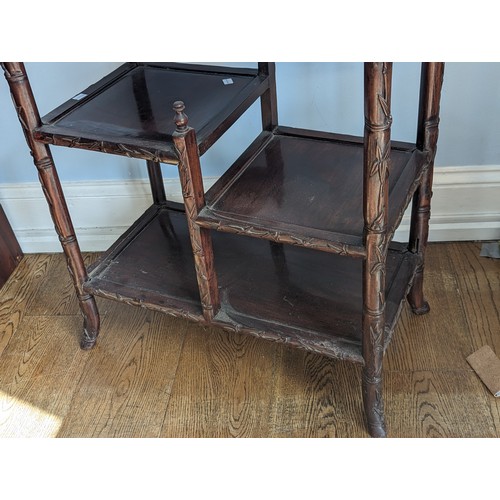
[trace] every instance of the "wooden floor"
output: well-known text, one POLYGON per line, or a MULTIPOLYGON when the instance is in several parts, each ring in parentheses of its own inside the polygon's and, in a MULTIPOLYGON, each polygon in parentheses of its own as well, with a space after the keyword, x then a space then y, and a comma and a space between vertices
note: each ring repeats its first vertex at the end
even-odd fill
MULTIPOLYGON (((100 299, 102 327, 98 343, 90 353, 77 348, 82 321, 62 254, 27 255, 0 293, 0 436, 70 437, 367 437, 363 421, 360 381, 360 367, 250 337, 222 332, 156 313, 100 299)), ((432 311, 424 317, 415 317, 406 306, 384 361, 386 415, 390 437, 500 437, 500 399, 493 398, 464 359, 486 343, 500 356, 500 261, 479 257, 480 243, 431 244, 428 249, 426 292, 432 311)), ((89 263, 96 255, 86 254, 89 263)))

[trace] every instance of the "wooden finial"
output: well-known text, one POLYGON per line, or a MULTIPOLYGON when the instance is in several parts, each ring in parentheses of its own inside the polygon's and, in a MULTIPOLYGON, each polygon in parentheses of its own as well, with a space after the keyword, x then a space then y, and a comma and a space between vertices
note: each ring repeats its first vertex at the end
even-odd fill
POLYGON ((184 112, 185 106, 183 101, 176 101, 173 105, 173 109, 176 113, 174 119, 176 126, 176 130, 181 133, 187 129, 188 117, 184 112))

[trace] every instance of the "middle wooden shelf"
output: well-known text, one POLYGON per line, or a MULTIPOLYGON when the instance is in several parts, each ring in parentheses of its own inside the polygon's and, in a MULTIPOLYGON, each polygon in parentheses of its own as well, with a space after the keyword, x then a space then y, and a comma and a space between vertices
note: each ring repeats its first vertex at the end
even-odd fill
MULTIPOLYGON (((249 147, 206 194, 206 205, 195 220, 200 226, 220 231, 247 235, 329 252, 363 257, 363 138, 284 127, 279 127, 272 132, 263 131, 249 147)), ((424 154, 413 144, 393 141, 390 155, 388 240, 392 237, 421 179, 425 162, 424 154)))

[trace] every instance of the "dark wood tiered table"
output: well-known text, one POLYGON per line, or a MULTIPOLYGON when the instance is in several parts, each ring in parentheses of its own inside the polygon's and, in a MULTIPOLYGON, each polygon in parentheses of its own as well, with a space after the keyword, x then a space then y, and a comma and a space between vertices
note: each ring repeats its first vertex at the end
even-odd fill
POLYGON ((382 360, 406 297, 415 313, 422 314, 430 310, 422 295, 424 256, 427 241, 433 166, 438 132, 439 101, 444 67, 443 63, 423 63, 422 70, 418 133, 415 143, 390 142, 391 63, 365 63, 365 136, 356 137, 278 126, 274 64, 261 62, 256 70, 181 64, 125 64, 40 120, 23 64, 4 62, 4 68, 69 265, 84 318, 83 349, 95 344, 100 325, 95 295, 303 348, 320 354, 363 364, 362 384, 368 430, 372 436, 385 436, 382 396, 382 360), (152 189, 153 204, 91 268, 85 269, 48 144, 85 149, 145 159, 152 189), (203 191, 200 157, 260 97, 263 131, 207 193, 203 191), (160 163, 177 164, 185 204, 173 204, 165 199, 160 163), (390 242, 411 199, 413 204, 409 244, 390 242))

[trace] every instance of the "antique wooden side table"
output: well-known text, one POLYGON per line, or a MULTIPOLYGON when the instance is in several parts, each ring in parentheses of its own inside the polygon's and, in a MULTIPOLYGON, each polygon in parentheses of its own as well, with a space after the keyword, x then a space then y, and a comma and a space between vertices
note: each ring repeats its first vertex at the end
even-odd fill
POLYGON ((275 71, 273 63, 259 63, 258 69, 240 69, 199 65, 128 63, 40 119, 23 63, 3 63, 4 72, 67 259, 84 320, 82 348, 92 348, 99 332, 99 317, 94 296, 99 296, 279 342, 327 356, 363 364, 362 387, 368 432, 373 436, 386 436, 382 396, 382 361, 406 297, 416 315, 430 310, 423 296, 424 255, 427 242, 433 167, 438 133, 439 105, 444 63, 423 63, 416 143, 390 142, 392 63, 364 63, 364 138, 279 126, 277 113, 275 71), (66 146, 145 159, 152 189, 153 204, 92 267, 86 270, 48 145, 66 146), (210 190, 204 193, 199 157, 260 97, 263 130, 210 190), (172 204, 165 197, 159 163, 177 165, 185 204, 172 204), (392 243, 392 237, 413 198, 409 244, 392 243))

